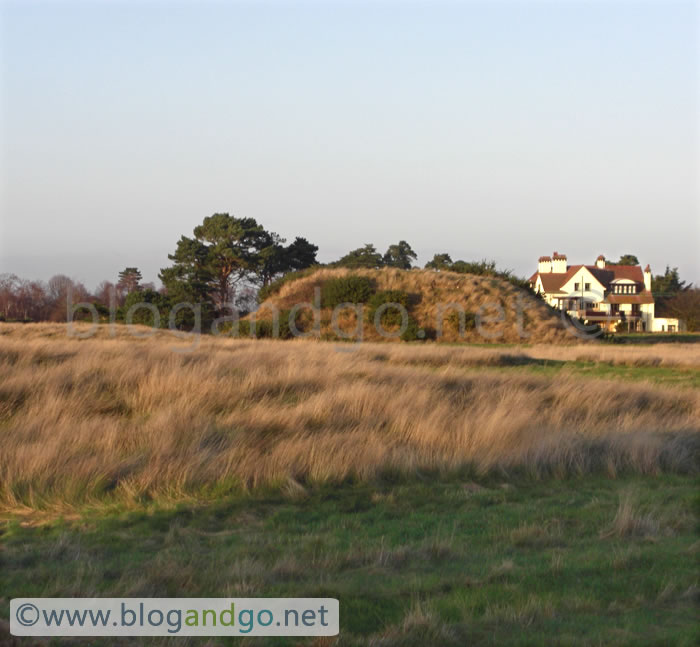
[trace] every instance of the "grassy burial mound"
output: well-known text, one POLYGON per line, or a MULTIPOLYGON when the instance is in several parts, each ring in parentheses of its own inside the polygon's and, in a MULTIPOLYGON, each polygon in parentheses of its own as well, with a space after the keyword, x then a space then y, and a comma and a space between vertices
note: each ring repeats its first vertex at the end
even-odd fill
POLYGON ((242 335, 250 334, 250 319, 256 319, 258 336, 270 334, 273 317, 279 316, 281 337, 292 336, 288 325, 290 312, 297 307, 291 319, 299 330, 312 335, 315 325, 322 339, 402 340, 411 341, 435 339, 450 342, 462 341, 488 343, 545 343, 568 344, 580 341, 564 325, 559 315, 533 294, 500 278, 424 270, 405 271, 396 269, 319 269, 285 277, 262 292, 264 299, 257 313, 242 323, 242 335), (320 306, 320 316, 317 324, 310 306, 300 308, 299 304, 316 304, 320 306), (397 303, 404 307, 406 316, 389 303, 397 303))

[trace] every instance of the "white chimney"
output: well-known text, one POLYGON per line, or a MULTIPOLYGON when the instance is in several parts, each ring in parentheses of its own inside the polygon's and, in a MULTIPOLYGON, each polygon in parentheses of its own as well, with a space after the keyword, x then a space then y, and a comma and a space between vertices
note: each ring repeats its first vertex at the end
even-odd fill
POLYGON ((651 275, 651 270, 649 265, 648 263, 644 271, 644 282, 645 290, 651 292, 651 282, 652 278, 651 275))
POLYGON ((567 259, 566 255, 561 255, 557 253, 559 252, 554 252, 552 256, 552 273, 565 273, 567 270, 567 259))
POLYGON ((545 273, 551 273, 552 269, 552 262, 551 257, 547 256, 540 256, 538 264, 538 272, 542 274, 545 273))
POLYGON ((596 267, 599 269, 605 269, 606 263, 605 257, 604 257, 601 253, 596 260, 596 267))

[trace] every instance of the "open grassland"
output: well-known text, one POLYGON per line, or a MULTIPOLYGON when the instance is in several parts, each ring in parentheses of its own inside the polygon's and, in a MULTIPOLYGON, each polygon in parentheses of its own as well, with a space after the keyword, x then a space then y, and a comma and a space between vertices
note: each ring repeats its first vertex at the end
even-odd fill
MULTIPOLYGON (((90 339, 68 338, 60 325, 0 325, 0 644, 12 644, 7 628, 10 598, 22 596, 282 596, 335 597, 341 601, 341 634, 336 640, 236 639, 236 644, 409 646, 438 645, 696 645, 698 640, 698 477, 700 437, 700 345, 613 346, 598 344, 552 348, 545 345, 498 347, 262 341, 204 337, 197 343, 160 330, 151 338, 133 338, 126 327, 100 327, 90 339)), ((232 644, 231 642, 170 639, 91 640, 91 644, 232 644)))
POLYGON ((178 639, 90 639, 95 645, 268 645, 441 646, 561 645, 696 646, 698 638, 698 539, 693 508, 698 506, 696 483, 686 476, 607 478, 596 476, 537 481, 496 477, 474 479, 466 475, 452 479, 430 479, 308 488, 225 497, 203 506, 189 502, 167 507, 147 506, 140 510, 86 511, 79 519, 24 526, 16 520, 5 525, 1 538, 0 618, 7 620, 11 596, 160 596, 164 597, 285 596, 334 597, 340 599, 341 631, 339 639, 246 639, 201 641, 178 639))
POLYGON ((0 342, 0 435, 0 505, 6 508, 65 506, 100 500, 135 500, 214 494, 258 486, 371 480, 392 473, 407 475, 425 470, 447 472, 469 467, 479 472, 522 470, 536 476, 631 472, 647 474, 696 471, 700 433, 700 391, 646 381, 585 379, 563 367, 551 375, 503 370, 507 367, 542 366, 542 361, 563 362, 567 356, 576 360, 643 370, 675 366, 697 377, 699 349, 654 349, 653 355, 627 348, 562 349, 550 360, 550 348, 504 349, 330 345, 325 343, 202 339, 197 350, 163 332, 151 339, 128 340, 125 329, 113 340, 101 329, 101 339, 67 339, 61 326, 3 326, 0 342))

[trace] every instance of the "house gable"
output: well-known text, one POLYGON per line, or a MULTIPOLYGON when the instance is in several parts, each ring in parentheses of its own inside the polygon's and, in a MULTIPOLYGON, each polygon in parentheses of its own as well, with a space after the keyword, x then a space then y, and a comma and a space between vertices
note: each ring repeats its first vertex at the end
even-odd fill
POLYGON ((575 266, 570 274, 568 272, 566 281, 561 287, 561 291, 574 296, 579 296, 583 293, 584 297, 599 301, 604 298, 606 287, 592 271, 586 266, 575 266), (586 285, 590 286, 586 290, 586 285))

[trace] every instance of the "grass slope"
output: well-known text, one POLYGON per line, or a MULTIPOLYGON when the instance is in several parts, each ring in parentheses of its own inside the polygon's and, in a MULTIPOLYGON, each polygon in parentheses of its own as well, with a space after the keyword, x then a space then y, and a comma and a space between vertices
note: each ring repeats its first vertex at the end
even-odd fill
MULTIPOLYGON (((406 292, 413 302, 410 312, 424 330, 437 330, 440 325, 443 332, 441 340, 446 342, 462 340, 474 342, 503 343, 542 343, 571 344, 580 341, 563 327, 560 316, 533 294, 499 278, 428 270, 407 271, 387 268, 379 270, 338 268, 320 270, 292 281, 285 282, 278 293, 265 300, 256 315, 260 319, 270 318, 272 312, 291 308, 300 303, 314 303, 315 288, 321 288, 328 279, 352 275, 369 277, 374 282, 378 291, 394 290, 406 292), (460 330, 449 323, 449 304, 459 304, 467 313, 480 313, 486 321, 500 317, 501 307, 503 320, 483 324, 484 336, 476 330, 468 330, 460 338, 460 330)), ((321 334, 328 339, 334 338, 330 310, 323 310, 321 316, 321 334)), ((339 328, 347 332, 356 330, 355 315, 347 312, 339 318, 339 328)), ((369 321, 364 321, 362 339, 366 341, 384 341, 369 321)))

